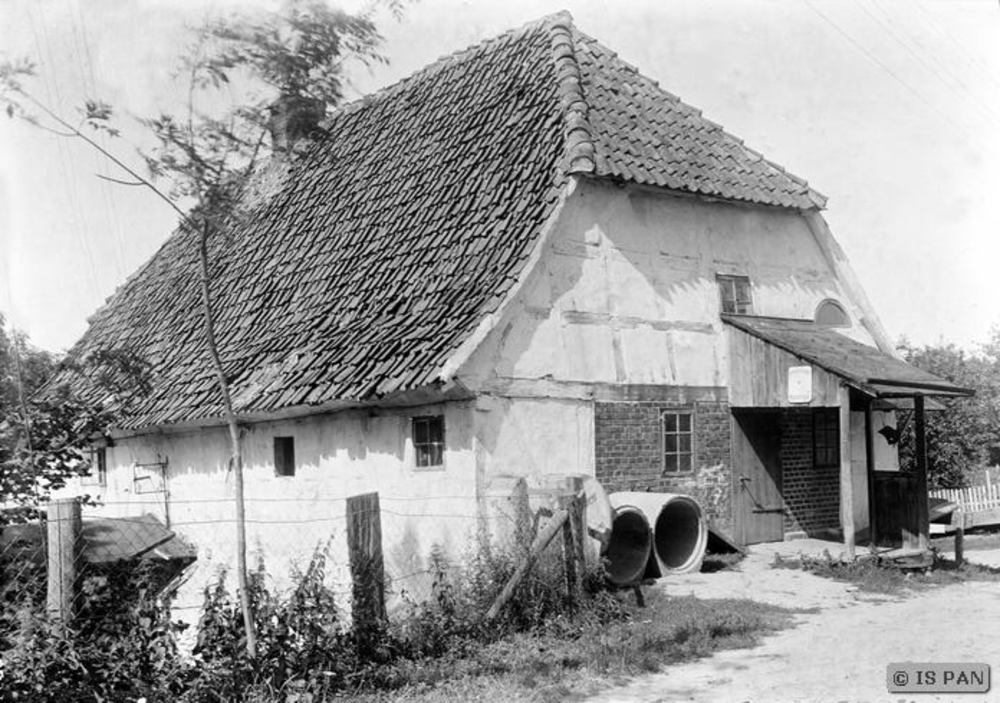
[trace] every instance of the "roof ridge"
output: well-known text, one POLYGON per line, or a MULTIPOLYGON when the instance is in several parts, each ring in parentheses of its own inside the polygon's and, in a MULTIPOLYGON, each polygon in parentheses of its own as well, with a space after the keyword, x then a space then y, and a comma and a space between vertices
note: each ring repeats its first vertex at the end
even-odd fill
POLYGON ((647 75, 637 66, 625 60, 616 52, 602 42, 573 26, 574 31, 582 37, 598 46, 609 55, 613 57, 629 72, 648 81, 668 100, 682 106, 696 116, 707 125, 732 141, 747 153, 753 160, 762 162, 780 173, 807 190, 806 196, 821 209, 826 207, 827 197, 809 185, 808 181, 792 173, 757 150, 747 145, 743 139, 731 133, 721 124, 711 119, 705 115, 703 110, 685 101, 682 97, 666 88, 657 80, 647 75))
POLYGON ((575 30, 572 16, 567 10, 546 17, 551 37, 551 47, 564 121, 564 148, 563 163, 565 174, 592 173, 596 170, 595 151, 588 115, 589 107, 583 89, 581 72, 576 56, 576 44, 573 34, 575 30))
POLYGON ((568 11, 564 10, 531 21, 493 36, 478 41, 468 46, 440 56, 430 63, 390 84, 365 95, 339 105, 322 120, 321 127, 327 128, 335 118, 350 114, 373 103, 378 102, 403 90, 412 83, 423 80, 450 66, 463 61, 471 54, 481 52, 486 48, 515 36, 522 35, 560 21, 564 21, 572 24, 572 17, 568 11))

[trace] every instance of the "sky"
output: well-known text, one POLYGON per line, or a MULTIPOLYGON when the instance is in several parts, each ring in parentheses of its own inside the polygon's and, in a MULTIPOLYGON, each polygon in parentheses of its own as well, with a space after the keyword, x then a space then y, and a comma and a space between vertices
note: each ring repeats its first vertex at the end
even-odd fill
MULTIPOLYGON (((825 216, 892 339, 919 344, 954 343, 973 352, 1000 324, 1000 295, 996 294, 1000 225, 1000 2, 994 0, 590 0, 416 0, 405 5, 402 20, 381 17, 388 65, 351 70, 350 99, 395 82, 437 58, 553 12, 569 9, 579 27, 765 156, 801 177, 829 198, 825 216)), ((164 242, 177 221, 172 210, 149 192, 100 179, 123 175, 85 144, 0 118, 0 312, 40 348, 64 351, 85 331, 87 318, 164 242)), ((153 114, 182 105, 186 90, 172 73, 185 42, 185 26, 243 3, 187 0, 0 0, 0 54, 31 57, 40 73, 29 89, 57 112, 71 117, 86 97, 98 97, 116 106, 123 117, 153 114)), ((102 142, 138 168, 134 147, 142 144, 140 130, 127 128, 120 139, 102 142)))

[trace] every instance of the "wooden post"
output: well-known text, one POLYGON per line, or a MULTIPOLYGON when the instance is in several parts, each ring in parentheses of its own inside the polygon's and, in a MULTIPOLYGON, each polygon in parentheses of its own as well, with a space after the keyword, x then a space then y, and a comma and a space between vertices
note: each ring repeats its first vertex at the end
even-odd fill
POLYGON ((565 574, 567 586, 567 601, 571 609, 575 608, 579 602, 582 592, 582 579, 584 567, 583 538, 585 531, 585 499, 582 493, 582 479, 573 476, 567 483, 572 493, 561 500, 561 506, 568 512, 568 518, 563 525, 563 549, 565 564, 565 574))
POLYGON ((914 398, 915 429, 916 479, 916 509, 918 537, 918 547, 922 553, 929 549, 929 513, 927 479, 926 435, 924 397, 918 394, 914 398))
POLYGON ((851 463, 850 423, 850 388, 845 385, 840 385, 839 392, 840 483, 841 522, 843 530, 843 540, 848 559, 853 561, 855 557, 855 527, 853 509, 853 485, 851 463))
POLYGON ((378 629, 385 619, 385 592, 379 497, 378 493, 369 493, 348 498, 346 507, 348 548, 352 582, 352 616, 356 634, 362 638, 378 629))
POLYGON ((875 432, 873 424, 872 404, 870 400, 865 407, 866 476, 867 477, 868 519, 869 524, 868 529, 869 544, 873 546, 877 545, 877 524, 875 494, 875 432))
POLYGON ((558 509, 553 515, 546 527, 538 535, 534 541, 525 559, 521 562, 491 606, 486 615, 486 620, 492 620, 499 614, 505 604, 511 599, 517 586, 524 577, 541 553, 562 529, 564 524, 569 518, 569 512, 565 509, 558 509))
POLYGON ((50 617, 65 624, 72 621, 77 568, 78 549, 82 528, 80 503, 74 498, 54 501, 47 506, 47 536, 48 562, 47 585, 47 610, 50 617))
POLYGON ((954 558, 956 565, 961 566, 964 560, 964 513, 961 507, 958 507, 952 515, 952 523, 955 528, 955 535, 954 558))

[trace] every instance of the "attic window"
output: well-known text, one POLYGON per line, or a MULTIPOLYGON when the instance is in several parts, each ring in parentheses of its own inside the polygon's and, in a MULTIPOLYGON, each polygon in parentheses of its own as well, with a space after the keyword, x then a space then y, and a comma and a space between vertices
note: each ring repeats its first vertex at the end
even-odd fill
POLYGON ((730 314, 749 315, 753 314, 750 283, 749 276, 719 275, 717 277, 720 293, 722 314, 730 314))
POLYGON ((274 437, 274 463, 276 476, 291 477, 295 475, 294 437, 274 437))
POLYGON ((443 415, 412 417, 412 433, 416 467, 421 468, 443 466, 444 435, 444 419, 443 415))
POLYGON ((838 302, 832 299, 827 299, 820 303, 815 314, 815 322, 819 325, 835 327, 850 327, 850 320, 843 306, 838 302))

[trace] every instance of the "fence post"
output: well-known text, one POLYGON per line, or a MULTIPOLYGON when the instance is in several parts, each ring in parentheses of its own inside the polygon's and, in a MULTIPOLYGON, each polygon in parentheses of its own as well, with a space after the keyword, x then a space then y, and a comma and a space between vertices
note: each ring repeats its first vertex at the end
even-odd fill
POLYGON ((51 618, 66 624, 72 621, 78 551, 82 525, 80 503, 74 498, 52 501, 47 507, 47 544, 48 558, 47 581, 47 611, 51 618))
POLYGON ((348 551, 352 578, 352 615, 355 631, 362 640, 374 634, 385 620, 385 598, 384 565, 382 545, 379 496, 376 492, 349 497, 346 506, 348 551))
POLYGON ((585 564, 583 538, 586 529, 585 522, 585 500, 582 494, 583 482, 580 477, 570 477, 567 481, 567 487, 570 491, 569 495, 559 502, 569 515, 562 528, 563 536, 563 549, 565 564, 565 573, 567 589, 567 602, 571 608, 575 608, 579 601, 582 591, 582 577, 585 564))
POLYGON ((954 559, 957 566, 961 566, 964 560, 964 534, 965 518, 963 510, 960 506, 952 515, 952 521, 955 528, 954 559))

